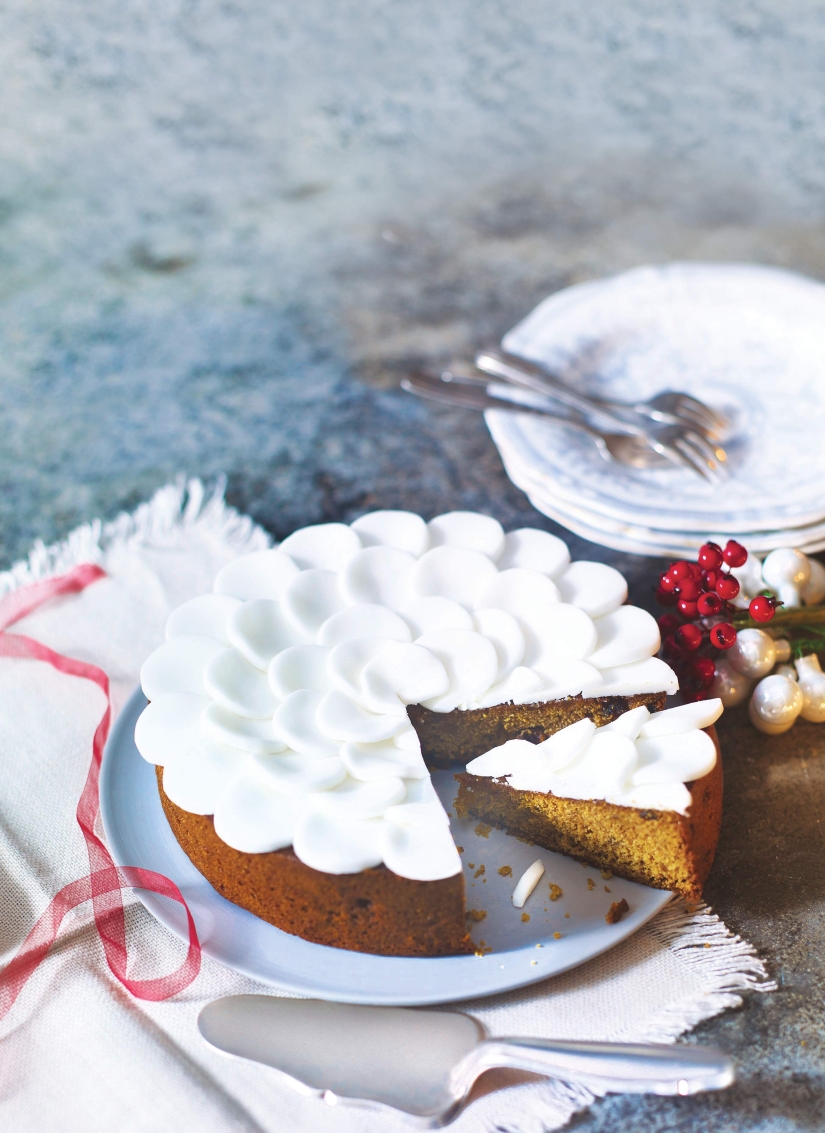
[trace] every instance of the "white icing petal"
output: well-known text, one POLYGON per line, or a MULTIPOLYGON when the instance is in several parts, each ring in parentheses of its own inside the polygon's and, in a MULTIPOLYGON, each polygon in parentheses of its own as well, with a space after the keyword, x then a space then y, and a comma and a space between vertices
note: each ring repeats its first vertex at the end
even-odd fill
POLYGON ((349 559, 363 547, 356 531, 342 523, 329 523, 305 527, 295 532, 282 542, 280 550, 289 555, 302 570, 321 569, 337 572, 341 570, 349 559))
POLYGON ((312 812, 298 820, 292 841, 295 853, 304 864, 322 872, 333 874, 356 873, 382 864, 383 855, 384 821, 380 819, 353 821, 318 812, 312 812))
POLYGON ((401 777, 385 778, 363 782, 348 777, 333 789, 311 795, 307 802, 313 812, 355 820, 375 818, 382 816, 387 808, 402 802, 406 796, 406 787, 401 777))
POLYGON ((356 638, 375 637, 390 639, 401 642, 408 642, 412 640, 412 635, 406 621, 385 606, 374 604, 359 604, 344 609, 334 614, 320 627, 317 637, 319 644, 331 647, 356 638))
POLYGON ((338 575, 333 572, 325 569, 307 569, 296 578, 285 591, 282 602, 284 613, 297 629, 313 640, 321 626, 336 613, 344 608, 344 600, 340 591, 338 575))
POLYGON ((504 550, 505 538, 503 529, 498 521, 491 517, 472 512, 455 511, 435 517, 428 525, 431 546, 435 547, 444 545, 465 548, 477 551, 496 561, 504 550))
POLYGON ((209 703, 208 697, 185 693, 174 693, 158 696, 143 710, 135 725, 135 744, 142 757, 152 764, 163 765, 171 761, 198 737, 200 716, 209 703))
POLYGON ((597 646, 588 658, 590 663, 601 669, 613 668, 634 663, 653 656, 658 650, 661 643, 659 627, 653 616, 646 611, 634 606, 622 606, 612 612, 597 618, 594 623, 598 632, 597 646))
POLYGON ((411 788, 419 787, 420 783, 411 784, 407 782, 407 798, 404 802, 387 808, 384 813, 385 820, 396 825, 407 826, 439 826, 449 828, 449 818, 437 796, 432 798, 425 798, 415 801, 410 801, 411 793, 411 788))
POLYGON ((496 778, 507 776, 516 776, 523 771, 531 771, 538 767, 545 768, 549 767, 544 753, 540 751, 538 746, 522 739, 513 739, 471 760, 466 767, 467 772, 480 776, 496 778))
POLYGON ((475 629, 490 640, 494 646, 498 659, 498 670, 495 681, 502 682, 521 663, 525 650, 524 635, 516 618, 502 609, 488 608, 476 611, 474 617, 475 629))
POLYGON ((717 698, 682 705, 653 714, 640 732, 645 739, 709 727, 718 720, 723 711, 722 701, 717 698))
POLYGON ((557 537, 539 529, 523 528, 506 534, 503 552, 498 561, 499 569, 520 568, 538 571, 553 578, 562 571, 570 561, 569 551, 565 543, 557 537))
POLYGON ((666 663, 657 657, 649 657, 642 661, 638 661, 631 664, 601 670, 602 685, 598 695, 629 695, 663 691, 670 695, 675 694, 679 688, 677 676, 666 663))
POLYGON ((304 644, 285 649, 272 659, 268 669, 268 679, 271 688, 278 699, 284 699, 294 692, 304 689, 318 690, 324 692, 329 691, 333 686, 328 670, 328 661, 332 651, 322 645, 304 644))
POLYGON ((377 546, 390 546, 406 552, 417 558, 429 548, 429 535, 426 523, 418 514, 406 511, 383 510, 366 514, 353 522, 350 526, 357 532, 364 547, 377 546))
POLYGON ((204 685, 209 695, 221 705, 237 715, 258 719, 271 716, 276 706, 277 702, 271 690, 265 673, 252 665, 235 649, 225 649, 212 658, 204 673, 204 685))
POLYGON ((164 792, 173 803, 190 813, 204 815, 213 814, 223 793, 240 772, 247 758, 246 753, 204 738, 190 746, 164 768, 163 777, 164 792))
POLYGON ((329 790, 343 782, 347 775, 347 769, 339 757, 318 757, 290 752, 284 754, 256 755, 250 760, 248 766, 249 772, 254 774, 270 789, 295 797, 303 797, 312 792, 329 790))
POLYGON ((481 695, 494 683, 498 667, 498 659, 495 648, 488 639, 475 632, 453 629, 432 631, 419 638, 417 644, 431 651, 443 665, 447 672, 450 682, 448 692, 425 701, 425 706, 435 711, 450 711, 462 704, 468 704, 481 695))
POLYGON ((374 603, 396 611, 409 600, 408 579, 417 559, 408 553, 393 547, 381 546, 366 548, 358 552, 349 560, 341 574, 341 589, 346 601, 352 603, 374 603))
POLYGON ((622 574, 613 568, 599 562, 579 561, 570 564, 560 576, 557 581, 562 600, 567 603, 583 609, 594 619, 618 609, 626 601, 628 593, 627 583, 622 574))
POLYGON ((538 572, 519 568, 512 568, 501 572, 491 580, 484 592, 483 605, 489 607, 495 607, 528 621, 545 609, 558 603, 560 599, 559 591, 554 582, 545 575, 538 572))
POLYGON ((338 756, 340 744, 331 739, 320 729, 317 718, 318 710, 326 694, 316 690, 301 690, 293 693, 284 699, 275 712, 273 718, 273 729, 276 736, 284 741, 291 750, 310 755, 323 756, 338 756))
POLYGON ((588 659, 596 644, 597 630, 592 620, 581 609, 560 603, 535 611, 528 619, 521 619, 526 641, 524 664, 541 672, 546 662, 563 658, 588 659))
POLYGON ((271 717, 257 719, 240 716, 214 701, 210 701, 200 719, 200 729, 201 733, 231 747, 250 753, 273 753, 285 750, 286 745, 274 735, 271 717))
POLYGON ((547 760, 549 769, 554 772, 560 771, 572 763, 587 747, 597 732, 596 724, 590 719, 586 717, 555 733, 537 746, 547 760))
POLYGON ((321 732, 331 740, 370 743, 388 739, 403 728, 407 722, 406 716, 381 715, 369 711, 340 691, 334 690, 323 696, 317 707, 317 725, 321 732))
POLYGON ((240 604, 239 599, 226 595, 210 594, 194 598, 175 609, 167 620, 165 636, 167 640, 189 635, 212 637, 229 645, 227 634, 227 623, 230 616, 240 604))
POLYGON ((487 556, 476 550, 453 546, 438 546, 427 552, 417 561, 409 575, 410 592, 413 597, 445 597, 469 608, 479 606, 488 585, 497 574, 496 567, 487 556))
POLYGON ((409 825, 385 821, 383 859, 387 867, 400 876, 421 881, 432 881, 456 875, 461 872, 461 860, 448 827, 431 823, 409 825))
POLYGON ((658 784, 646 784, 631 788, 623 796, 621 805, 647 810, 668 811, 685 814, 693 801, 690 792, 686 786, 680 782, 658 784))
POLYGON ((408 723, 397 733, 393 737, 392 741, 394 745, 407 752, 411 752, 421 754, 420 742, 417 734, 412 725, 408 723))
POLYGON ((511 702, 515 704, 523 704, 536 702, 535 692, 542 687, 545 682, 539 675, 532 670, 523 666, 517 666, 503 681, 493 685, 483 694, 474 701, 474 707, 482 708, 511 702))
POLYGON ((365 781, 397 777, 418 779, 426 777, 428 772, 420 752, 404 750, 391 741, 370 744, 346 743, 341 746, 341 758, 349 774, 355 779, 365 781))
POLYGON ((243 601, 263 598, 279 600, 286 587, 299 574, 299 569, 289 556, 276 549, 271 549, 241 556, 228 564, 218 573, 214 585, 214 593, 234 597, 243 601))
POLYGON ((617 732, 635 741, 647 723, 651 718, 651 714, 645 706, 640 706, 626 712, 603 727, 603 732, 617 732))
POLYGON ((243 655, 248 662, 265 672, 271 660, 281 651, 306 640, 306 636, 287 618, 278 603, 270 599, 259 599, 245 602, 236 609, 229 619, 227 630, 230 643, 243 655))
POLYGON ((354 699, 359 699, 362 694, 360 679, 362 671, 368 662, 397 643, 391 639, 374 637, 365 637, 343 642, 332 649, 327 664, 327 669, 333 686, 354 699))
MULTIPOLYGON (((638 763, 637 746, 631 738, 616 731, 609 732, 599 728, 588 746, 580 762, 575 763, 575 777, 581 781, 585 793, 573 797, 604 798, 619 793, 638 763)), ((559 772, 562 777, 566 777, 567 767, 559 772)))
POLYGON ((432 630, 450 628, 472 630, 474 626, 472 615, 463 606, 447 598, 436 596, 417 598, 402 608, 400 612, 411 628, 413 640, 432 630))
POLYGON ((538 700, 552 700, 580 694, 585 697, 592 697, 602 695, 603 685, 603 674, 587 662, 572 658, 549 658, 541 662, 542 668, 539 675, 543 678, 538 700))
POLYGON ((211 637, 197 636, 187 636, 173 639, 164 643, 147 658, 140 670, 140 683, 146 698, 152 701, 165 694, 178 693, 190 693, 202 696, 208 694, 204 682, 204 672, 211 659, 226 649, 224 644, 211 637))
POLYGON ((214 829, 219 838, 232 848, 245 853, 263 853, 285 848, 292 843, 296 817, 300 813, 294 798, 263 786, 257 774, 250 772, 238 776, 226 789, 217 804, 214 813, 214 829))
POLYGON ((443 664, 433 652, 417 644, 399 644, 394 648, 386 650, 367 663, 362 672, 360 680, 362 695, 359 699, 369 711, 404 717, 406 725, 406 705, 421 703, 446 693, 450 686, 450 678, 443 664))
POLYGON ((650 738, 639 738, 637 745, 641 765, 632 778, 633 786, 677 780, 685 783, 694 781, 701 778, 712 770, 716 762, 716 748, 712 739, 703 731, 696 729, 685 733, 666 735, 650 738))

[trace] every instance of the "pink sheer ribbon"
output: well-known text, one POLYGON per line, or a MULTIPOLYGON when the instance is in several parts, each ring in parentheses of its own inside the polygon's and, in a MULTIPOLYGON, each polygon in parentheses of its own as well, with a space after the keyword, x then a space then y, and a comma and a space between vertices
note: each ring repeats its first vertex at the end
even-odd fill
POLYGON ((50 903, 0 976, 0 1019, 8 1012, 25 984, 46 955, 56 939, 66 913, 91 899, 95 923, 109 968, 121 984, 138 999, 160 1001, 185 989, 197 976, 201 963, 201 951, 193 918, 177 885, 159 873, 137 867, 116 867, 102 839, 94 832, 99 815, 99 778, 103 752, 112 719, 108 677, 100 667, 64 656, 27 636, 5 632, 7 627, 54 598, 78 592, 106 575, 97 565, 84 564, 61 576, 18 589, 0 601, 0 657, 44 661, 63 673, 93 681, 106 695, 106 709, 94 733, 90 767, 75 815, 85 840, 89 862, 89 874, 63 887, 50 903), (126 929, 121 889, 140 888, 180 902, 186 912, 189 936, 187 955, 180 967, 165 977, 136 980, 127 975, 126 929))

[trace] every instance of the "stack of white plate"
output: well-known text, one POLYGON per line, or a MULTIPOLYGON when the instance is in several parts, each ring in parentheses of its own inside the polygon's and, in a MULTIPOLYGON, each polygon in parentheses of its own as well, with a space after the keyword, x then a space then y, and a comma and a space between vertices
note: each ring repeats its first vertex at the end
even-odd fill
POLYGON ((586 435, 532 415, 487 410, 487 423, 510 477, 537 509, 584 538, 622 551, 665 556, 690 556, 709 536, 719 541, 732 536, 757 553, 788 545, 811 551, 825 548, 825 285, 788 272, 749 265, 675 264, 664 267, 642 267, 612 278, 571 287, 548 298, 502 340, 507 351, 544 364, 570 384, 605 397, 630 401, 666 390, 685 390, 729 415, 732 430, 723 443, 729 455, 729 478, 713 486, 688 470, 675 467, 639 470, 604 460, 586 435))

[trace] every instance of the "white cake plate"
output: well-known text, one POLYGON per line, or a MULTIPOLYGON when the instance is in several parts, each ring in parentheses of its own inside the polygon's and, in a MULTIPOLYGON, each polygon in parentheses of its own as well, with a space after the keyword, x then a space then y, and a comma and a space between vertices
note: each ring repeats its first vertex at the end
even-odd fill
MULTIPOLYGON (((532 847, 496 830, 476 833, 476 823, 452 820, 452 832, 463 853, 468 908, 484 911, 485 917, 472 925, 472 935, 483 955, 424 958, 388 957, 347 951, 310 943, 276 928, 226 900, 211 887, 180 848, 166 820, 158 794, 154 767, 142 759, 134 744, 134 725, 147 700, 139 689, 132 694, 116 722, 104 754, 100 785, 101 812, 107 842, 116 864, 155 870, 176 882, 192 911, 204 954, 234 970, 296 994, 343 1002, 394 1005, 426 1005, 486 996, 537 982, 581 964, 625 940, 667 904, 672 894, 613 877, 609 879, 567 857, 532 847), (514 908, 510 899, 516 879, 539 856, 547 872, 522 911, 514 908), (618 924, 608 925, 604 919, 611 903, 625 897, 630 910, 618 924), (549 883, 560 886, 564 896, 551 902, 549 883), (513 876, 498 872, 508 865, 513 876)), ((155 894, 137 891, 147 909, 176 935, 186 940, 185 916, 179 905, 155 894)), ((453 773, 440 771, 433 780, 449 811, 455 794, 453 773)))

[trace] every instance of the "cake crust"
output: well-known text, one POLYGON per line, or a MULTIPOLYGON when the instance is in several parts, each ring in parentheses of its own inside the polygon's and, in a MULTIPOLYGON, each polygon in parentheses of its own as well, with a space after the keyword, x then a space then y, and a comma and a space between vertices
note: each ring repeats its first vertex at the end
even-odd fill
POLYGON ((353 874, 326 874, 313 869, 299 860, 291 848, 253 855, 232 849, 216 835, 212 817, 188 813, 169 800, 162 787, 162 768, 157 769, 158 787, 163 808, 176 839, 195 866, 220 894, 280 929, 316 943, 349 950, 395 956, 437 956, 470 953, 475 949, 466 930, 463 874, 425 883, 404 878, 381 866, 353 874))
POLYGON ((712 864, 721 826, 723 780, 720 747, 714 726, 706 729, 716 745, 717 759, 710 773, 688 785, 693 799, 688 815, 620 806, 601 800, 569 799, 542 793, 512 789, 504 779, 485 778, 465 772, 455 775, 459 787, 454 809, 461 818, 478 818, 541 847, 571 856, 599 869, 609 869, 618 876, 656 888, 672 890, 692 900, 698 900, 712 864))

